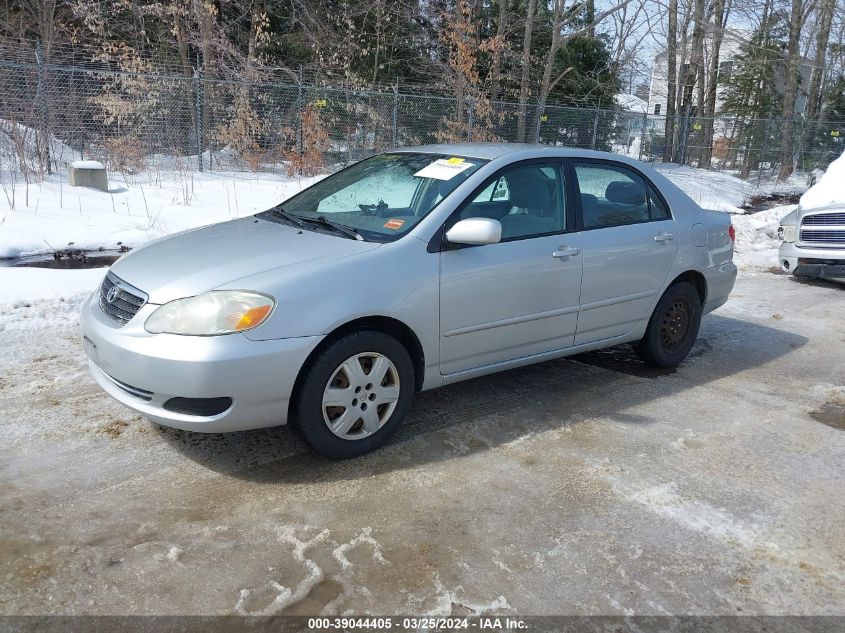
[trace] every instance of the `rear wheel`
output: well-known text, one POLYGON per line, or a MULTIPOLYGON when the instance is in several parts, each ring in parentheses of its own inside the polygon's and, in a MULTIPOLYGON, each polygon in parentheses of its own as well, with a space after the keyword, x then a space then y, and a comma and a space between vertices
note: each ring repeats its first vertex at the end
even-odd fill
POLYGON ((695 287, 687 282, 678 282, 669 287, 659 301, 650 319, 645 335, 634 347, 637 354, 646 364, 661 367, 674 367, 684 360, 691 350, 699 331, 701 316, 701 300, 695 287))
POLYGON ((415 385, 413 364, 407 350, 395 339, 380 332, 367 330, 346 335, 326 347, 308 369, 295 400, 295 422, 306 439, 317 452, 332 458, 353 457, 376 449, 384 444, 406 416, 411 405, 415 385))

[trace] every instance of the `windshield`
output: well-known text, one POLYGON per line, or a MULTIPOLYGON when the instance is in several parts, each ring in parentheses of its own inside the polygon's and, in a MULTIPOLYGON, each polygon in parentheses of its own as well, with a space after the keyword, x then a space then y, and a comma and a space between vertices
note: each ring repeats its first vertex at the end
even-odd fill
POLYGON ((391 241, 406 233, 424 217, 444 198, 487 161, 481 159, 431 153, 387 153, 366 159, 322 180, 268 212, 292 220, 304 220, 303 227, 331 230, 330 223, 342 228, 351 228, 366 240, 391 241))

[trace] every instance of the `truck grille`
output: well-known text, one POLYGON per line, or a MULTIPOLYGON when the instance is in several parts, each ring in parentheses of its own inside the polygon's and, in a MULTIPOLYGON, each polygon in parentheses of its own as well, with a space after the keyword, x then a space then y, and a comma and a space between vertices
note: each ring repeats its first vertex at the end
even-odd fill
POLYGON ((140 309, 146 303, 148 298, 146 294, 128 284, 109 271, 99 289, 99 305, 103 312, 110 318, 121 325, 126 324, 140 309))
POLYGON ((827 213, 805 216, 801 224, 804 226, 834 225, 840 225, 845 226, 845 212, 836 212, 832 213, 827 213))
POLYGON ((800 233, 800 241, 806 243, 813 243, 826 244, 841 245, 845 246, 845 230, 804 230, 802 229, 800 233))

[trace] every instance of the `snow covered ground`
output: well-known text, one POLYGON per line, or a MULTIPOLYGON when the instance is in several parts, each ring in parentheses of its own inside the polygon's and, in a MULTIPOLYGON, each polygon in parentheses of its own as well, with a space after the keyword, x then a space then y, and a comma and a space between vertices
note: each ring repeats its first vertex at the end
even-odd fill
POLYGON ((668 178, 701 206, 706 209, 712 209, 733 214, 744 213, 743 203, 754 196, 763 196, 772 194, 801 193, 807 189, 807 177, 803 174, 795 174, 784 182, 777 182, 774 177, 768 177, 757 180, 744 180, 730 173, 699 169, 689 166, 668 163, 653 165, 656 170, 668 178))
POLYGON ((76 249, 117 248, 118 242, 132 247, 167 234, 255 213, 268 208, 315 182, 318 178, 289 178, 277 173, 249 173, 227 172, 181 173, 163 174, 148 173, 126 177, 110 172, 110 192, 104 192, 89 188, 68 186, 65 174, 55 174, 43 182, 29 185, 19 181, 13 186, 7 180, 3 184, 4 196, 0 196, 0 258, 52 252, 70 247, 76 249))

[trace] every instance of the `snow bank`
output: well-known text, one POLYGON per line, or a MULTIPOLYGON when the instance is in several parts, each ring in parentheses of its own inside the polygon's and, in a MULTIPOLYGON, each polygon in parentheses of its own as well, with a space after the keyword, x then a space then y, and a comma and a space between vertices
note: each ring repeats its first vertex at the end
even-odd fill
MULTIPOLYGON (((24 162, 29 170, 36 172, 40 170, 40 162, 38 158, 41 153, 37 131, 27 126, 0 118, 0 168, 15 173, 20 171, 21 162, 24 162)), ((82 154, 50 134, 46 137, 51 162, 55 167, 64 168, 74 161, 82 159, 82 154)))
POLYGON ((777 237, 777 231, 781 219, 795 209, 797 205, 786 205, 772 208, 768 210, 748 215, 736 215, 731 219, 736 232, 735 253, 734 261, 740 269, 766 269, 778 265, 778 258, 777 253, 780 243, 777 237))
POLYGON ((279 174, 261 173, 206 172, 162 175, 151 173, 125 178, 113 174, 112 189, 109 193, 88 188, 68 187, 65 174, 56 174, 40 183, 5 183, 5 196, 0 196, 0 258, 45 253, 67 248, 81 249, 116 248, 118 243, 132 247, 171 233, 256 213, 283 201, 319 178, 291 179, 279 174))
POLYGON ((89 294, 96 288, 105 274, 105 268, 80 269, 76 270, 18 267, 0 268, 0 303, 24 302, 37 298, 68 298, 80 293, 89 294))
POLYGON ((799 203, 802 210, 819 209, 838 205, 845 207, 845 151, 841 156, 830 164, 827 170, 815 184, 801 198, 799 203))
POLYGON ((19 331, 61 326, 74 326, 78 321, 79 312, 84 301, 99 284, 105 273, 105 269, 101 268, 77 270, 70 270, 35 268, 10 268, 0 268, 0 331, 19 331))
POLYGON ((680 188, 701 207, 735 214, 745 212, 740 207, 748 197, 760 192, 755 184, 741 179, 728 173, 705 170, 692 167, 669 163, 653 164, 654 168, 680 188))

